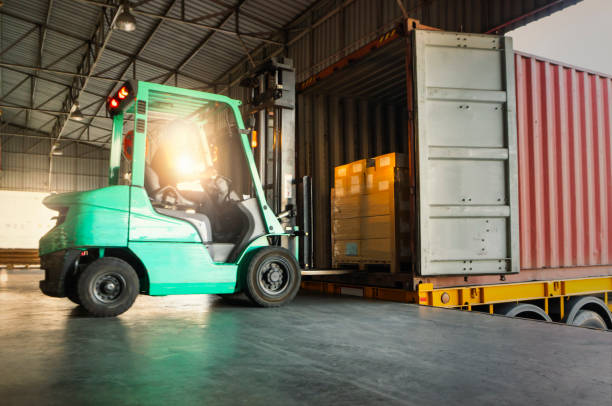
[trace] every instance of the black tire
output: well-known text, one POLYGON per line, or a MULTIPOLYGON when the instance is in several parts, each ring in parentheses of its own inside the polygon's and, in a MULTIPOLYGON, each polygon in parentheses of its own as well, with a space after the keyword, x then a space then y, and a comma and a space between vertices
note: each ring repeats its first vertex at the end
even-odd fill
POLYGON ((109 317, 116 316, 125 312, 132 306, 139 292, 139 279, 133 268, 126 262, 120 259, 111 257, 105 257, 96 260, 87 266, 78 279, 78 296, 83 307, 91 314, 97 317, 109 317))
POLYGON ((288 250, 278 247, 268 247, 260 250, 251 258, 245 276, 245 293, 252 302, 262 307, 276 307, 281 306, 292 301, 296 295, 300 287, 301 277, 299 266, 295 258, 288 250))
POLYGON ((580 310, 574 318, 571 325, 583 327, 587 327, 606 330, 607 326, 605 321, 599 314, 594 311, 590 310, 580 310))
POLYGON ((78 281, 80 274, 73 274, 67 279, 65 289, 66 296, 69 300, 78 305, 82 305, 78 295, 78 281))

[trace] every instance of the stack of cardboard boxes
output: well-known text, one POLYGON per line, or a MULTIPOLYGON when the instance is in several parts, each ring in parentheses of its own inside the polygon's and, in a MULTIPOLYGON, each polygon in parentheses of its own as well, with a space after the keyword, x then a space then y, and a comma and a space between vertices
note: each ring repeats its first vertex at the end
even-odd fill
POLYGON ((332 260, 334 268, 346 264, 358 264, 362 270, 368 265, 381 264, 389 264, 391 273, 399 272, 402 264, 410 261, 409 237, 412 218, 409 202, 411 190, 408 186, 409 174, 406 155, 396 153, 391 153, 368 159, 364 159, 336 167, 334 175, 335 180, 331 195, 331 208, 333 256, 332 260))

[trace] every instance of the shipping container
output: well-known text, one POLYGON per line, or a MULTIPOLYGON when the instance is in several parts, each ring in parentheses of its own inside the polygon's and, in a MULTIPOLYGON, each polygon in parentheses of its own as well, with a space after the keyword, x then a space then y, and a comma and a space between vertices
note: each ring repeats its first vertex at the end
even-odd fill
POLYGON ((413 293, 412 299, 425 301, 414 293, 427 287, 440 288, 556 280, 602 276, 604 282, 591 291, 608 292, 612 273, 612 149, 612 77, 513 51, 510 37, 445 32, 428 29, 411 20, 405 27, 395 28, 351 55, 298 84, 297 140, 300 175, 312 175, 314 211, 314 257, 316 268, 330 268, 329 196, 333 183, 333 167, 388 152, 407 153, 413 182, 407 186, 415 200, 418 218, 412 231, 414 262, 397 274, 352 274, 318 279, 323 283, 342 281, 380 287, 397 287, 413 293))

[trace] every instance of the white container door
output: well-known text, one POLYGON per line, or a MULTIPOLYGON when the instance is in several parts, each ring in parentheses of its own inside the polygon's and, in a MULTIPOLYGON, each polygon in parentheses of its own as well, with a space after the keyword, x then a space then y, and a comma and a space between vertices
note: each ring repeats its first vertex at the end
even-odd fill
POLYGON ((518 181, 516 147, 514 64, 511 38, 486 35, 418 30, 414 32, 414 71, 419 195, 420 275, 493 274, 515 273, 519 271, 518 210, 518 181))

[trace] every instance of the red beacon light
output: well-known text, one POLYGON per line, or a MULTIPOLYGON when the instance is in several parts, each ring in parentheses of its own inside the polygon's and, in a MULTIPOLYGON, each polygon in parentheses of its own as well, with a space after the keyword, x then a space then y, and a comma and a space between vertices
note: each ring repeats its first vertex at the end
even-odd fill
POLYGON ((112 98, 109 103, 110 107, 113 108, 117 108, 119 106, 119 102, 116 100, 118 99, 112 98))
POLYGON ((127 88, 124 86, 119 90, 118 94, 118 98, 123 100, 124 99, 128 96, 129 92, 127 88))

